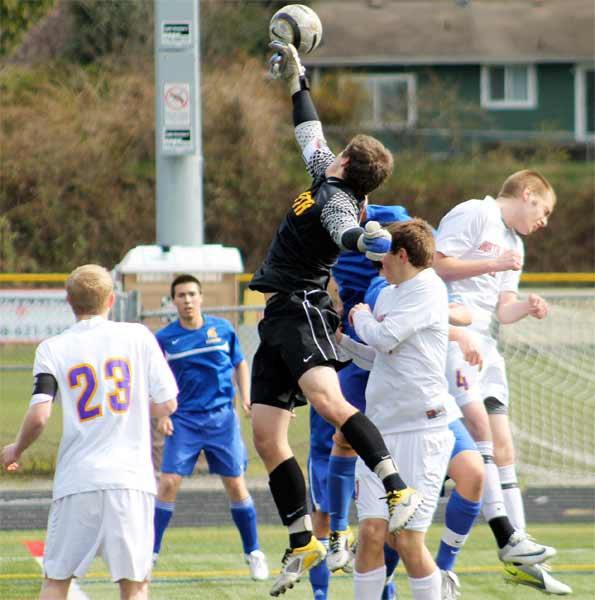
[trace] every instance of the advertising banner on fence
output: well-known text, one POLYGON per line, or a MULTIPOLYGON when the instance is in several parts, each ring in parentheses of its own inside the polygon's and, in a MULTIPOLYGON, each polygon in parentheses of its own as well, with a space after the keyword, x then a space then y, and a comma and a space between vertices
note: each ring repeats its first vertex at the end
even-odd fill
POLYGON ((46 338, 60 333, 70 326, 76 321, 74 315, 66 300, 66 292, 62 290, 0 290, 0 343, 14 343, 18 342, 27 343, 39 342, 46 338))

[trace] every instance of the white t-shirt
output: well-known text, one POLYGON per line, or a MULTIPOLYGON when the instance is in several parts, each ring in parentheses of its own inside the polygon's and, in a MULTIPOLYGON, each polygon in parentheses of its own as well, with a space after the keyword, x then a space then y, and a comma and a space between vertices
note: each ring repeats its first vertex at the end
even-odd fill
POLYGON ((391 285, 381 291, 376 302, 373 315, 366 311, 359 311, 354 314, 354 326, 359 337, 376 352, 366 390, 366 415, 375 423, 382 433, 392 433, 443 426, 447 423, 446 405, 449 397, 445 372, 446 356, 448 340, 448 307, 446 286, 433 269, 429 268, 420 272, 413 278, 397 286, 391 285))
MULTIPOLYGON (((156 490, 151 458, 150 401, 161 403, 176 397, 178 392, 176 381, 154 337, 146 327, 140 324, 111 322, 99 316, 78 322, 61 334, 43 341, 36 350, 33 374, 48 373, 54 376, 58 385, 58 396, 63 410, 63 434, 60 444, 54 481, 53 498, 57 499, 70 494, 103 489, 135 489, 155 494, 156 490)), ((41 400, 33 396, 32 403, 41 400)))
MULTIPOLYGON (((520 236, 512 229, 506 226, 503 220, 500 207, 492 197, 487 196, 482 200, 469 200, 456 206, 444 216, 439 225, 436 240, 436 250, 444 255, 464 260, 477 260, 496 257, 509 250, 516 250, 524 261, 524 247, 520 236)), ((505 291, 518 292, 518 288, 521 272, 509 270, 447 282, 449 294, 455 296, 471 310, 473 319, 471 328, 483 335, 490 335, 490 325, 498 303, 500 293, 505 291)))

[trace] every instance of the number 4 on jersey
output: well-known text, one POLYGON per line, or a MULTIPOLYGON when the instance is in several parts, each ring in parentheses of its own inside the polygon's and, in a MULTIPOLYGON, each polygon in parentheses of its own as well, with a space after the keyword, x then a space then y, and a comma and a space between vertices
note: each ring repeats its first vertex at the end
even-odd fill
POLYGON ((469 386, 466 378, 463 374, 462 376, 461 370, 457 369, 456 372, 456 384, 458 388, 464 388, 467 392, 469 388, 469 386))

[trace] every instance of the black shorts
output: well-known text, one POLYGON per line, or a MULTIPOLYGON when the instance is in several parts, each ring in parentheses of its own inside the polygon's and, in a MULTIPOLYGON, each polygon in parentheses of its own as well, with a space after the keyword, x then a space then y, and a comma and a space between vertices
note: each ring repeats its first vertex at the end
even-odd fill
POLYGON ((334 334, 340 323, 340 318, 333 308, 329 295, 321 290, 295 292, 289 295, 279 293, 270 298, 264 312, 264 316, 259 325, 260 344, 254 357, 252 368, 251 399, 254 404, 260 403, 290 410, 294 407, 305 404, 305 399, 297 382, 304 373, 313 367, 323 365, 329 365, 338 369, 347 364, 339 358, 334 334))

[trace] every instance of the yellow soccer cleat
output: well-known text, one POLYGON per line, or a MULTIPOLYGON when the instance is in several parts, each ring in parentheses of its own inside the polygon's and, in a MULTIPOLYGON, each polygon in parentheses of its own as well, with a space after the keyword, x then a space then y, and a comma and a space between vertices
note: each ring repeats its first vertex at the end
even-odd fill
POLYGON ((293 587, 307 571, 319 564, 326 557, 326 549, 316 537, 312 536, 310 542, 305 546, 286 550, 282 560, 282 568, 270 591, 270 595, 276 597, 293 587))
POLYGON ((567 595, 572 594, 572 590, 569 586, 554 578, 549 572, 549 567, 543 564, 531 565, 522 565, 504 564, 504 578, 507 583, 529 586, 546 594, 559 595, 567 595))
POLYGON ((397 534, 404 528, 414 515, 421 504, 423 499, 423 495, 415 489, 409 487, 398 491, 394 490, 387 493, 386 500, 388 505, 389 517, 389 521, 388 528, 390 533, 397 534))
POLYGON ((329 538, 329 550, 326 558, 329 571, 334 572, 341 569, 348 574, 353 571, 353 563, 354 555, 351 550, 354 540, 354 534, 348 526, 345 530, 331 531, 329 538))

